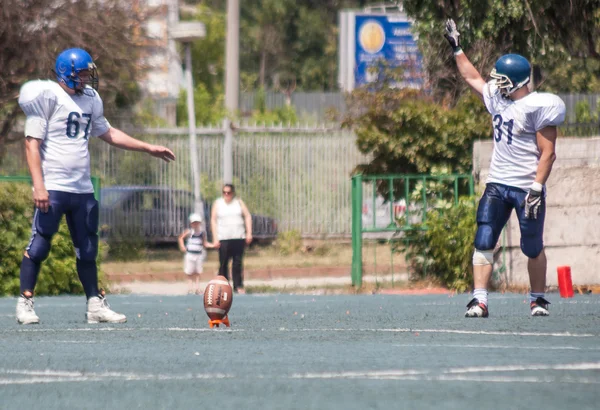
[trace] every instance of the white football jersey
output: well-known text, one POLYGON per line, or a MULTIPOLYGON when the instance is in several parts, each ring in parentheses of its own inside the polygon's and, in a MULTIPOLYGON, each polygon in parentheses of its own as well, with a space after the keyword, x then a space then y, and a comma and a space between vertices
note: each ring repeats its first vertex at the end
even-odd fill
POLYGON ((486 84, 483 89, 483 94, 485 106, 492 116, 494 136, 494 148, 488 177, 486 183, 497 183, 528 190, 535 179, 540 156, 540 152, 537 145, 536 132, 548 126, 558 126, 564 122, 566 111, 564 102, 555 94, 533 92, 516 101, 503 97, 493 81, 486 84))
POLYGON ((90 175, 90 160, 88 148, 88 138, 102 135, 110 129, 110 125, 104 117, 102 100, 95 90, 88 88, 85 92, 94 95, 70 95, 55 81, 36 80, 25 83, 20 90, 19 104, 27 117, 25 125, 25 136, 43 140, 40 151, 44 181, 46 189, 74 193, 94 193, 90 175))

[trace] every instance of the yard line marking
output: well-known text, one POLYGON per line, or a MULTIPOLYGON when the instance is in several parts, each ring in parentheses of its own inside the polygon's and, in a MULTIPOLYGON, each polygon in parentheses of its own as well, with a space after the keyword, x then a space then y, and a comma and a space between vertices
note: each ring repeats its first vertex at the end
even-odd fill
POLYGON ((19 333, 24 332, 42 333, 46 332, 50 333, 71 332, 91 332, 95 331, 106 332, 144 331, 176 331, 185 332, 183 331, 198 332, 243 332, 245 329, 238 329, 222 328, 218 329, 202 328, 180 328, 176 327, 162 328, 154 328, 146 327, 142 328, 120 327, 95 327, 93 328, 58 328, 54 329, 50 328, 31 328, 7 329, 0 330, 0 333, 10 333, 15 332, 19 333))
POLYGON ((600 362, 593 362, 589 363, 576 363, 568 364, 546 365, 515 365, 493 366, 467 367, 463 368, 449 369, 441 373, 447 373, 451 374, 464 373, 495 372, 505 372, 528 371, 553 370, 600 370, 600 362))
MULTIPOLYGON (((372 379, 395 378, 411 377, 420 376, 419 380, 431 378, 433 380, 437 380, 442 377, 453 378, 457 378, 459 374, 463 377, 469 377, 464 374, 471 374, 497 372, 524 372, 544 370, 583 371, 587 371, 600 370, 600 362, 591 362, 589 363, 578 363, 551 365, 518 365, 467 367, 461 368, 437 369, 422 370, 416 369, 387 370, 383 371, 357 371, 335 372, 309 373, 297 373, 293 374, 288 378, 313 379, 372 379), (431 372, 436 374, 430 376, 431 372)), ((596 383, 600 383, 600 380, 591 379, 596 383)), ((475 378, 473 376, 473 380, 479 380, 479 377, 475 378)), ((538 376, 535 380, 541 380, 538 376)))
POLYGON ((28 370, 0 369, 0 374, 19 376, 16 378, 0 378, 0 385, 23 384, 51 383, 64 382, 108 381, 121 381, 182 380, 213 379, 220 379, 233 378, 235 375, 227 374, 209 374, 195 373, 173 374, 143 374, 119 372, 104 372, 100 373, 71 371, 39 370, 28 370), (30 376, 28 377, 19 377, 21 376, 30 376))
POLYGON ((497 345, 475 344, 424 344, 393 344, 393 346, 400 347, 422 347, 465 348, 475 348, 479 349, 483 348, 500 349, 516 349, 539 350, 592 350, 590 351, 600 350, 600 347, 590 347, 562 346, 545 346, 542 348, 539 346, 506 345, 497 345))
POLYGON ((390 377, 395 376, 400 377, 405 376, 424 375, 430 372, 426 370, 406 369, 408 370, 371 371, 366 371, 362 372, 358 371, 340 372, 309 373, 300 374, 296 373, 289 376, 292 379, 331 379, 346 378, 350 379, 357 378, 370 378, 375 376, 380 377, 390 377))
POLYGON ((299 332, 380 332, 403 333, 445 333, 456 334, 479 335, 519 336, 527 336, 570 337, 598 337, 598 334, 584 333, 558 332, 553 333, 547 332, 521 332, 499 331, 475 331, 467 330, 445 329, 429 329, 407 328, 321 328, 291 329, 285 328, 279 328, 280 331, 299 332))
MULTIPOLYGON (((459 368, 437 369, 407 369, 372 371, 354 371, 310 373, 296 373, 286 376, 253 375, 252 378, 266 379, 270 378, 307 379, 354 379, 412 381, 457 381, 511 383, 523 382, 530 383, 563 383, 586 384, 600 384, 600 379, 587 376, 580 376, 543 374, 538 370, 563 371, 595 371, 600 370, 600 362, 587 362, 550 365, 536 365, 476 366, 459 368), (537 371, 536 375, 521 376, 505 375, 484 375, 480 373, 527 372, 537 371)), ((161 374, 122 372, 99 372, 65 371, 48 369, 42 370, 0 369, 0 375, 9 377, 0 377, 0 385, 36 384, 47 383, 105 381, 153 381, 214 379, 247 378, 251 376, 237 376, 232 374, 194 373, 170 374, 161 374)))
POLYGON ((394 333, 431 333, 476 335, 495 336, 530 336, 537 337, 541 336, 552 337, 573 337, 577 338, 596 337, 600 336, 599 334, 585 333, 559 332, 521 332, 499 331, 483 331, 448 329, 429 329, 407 328, 291 328, 281 327, 277 329, 255 329, 225 328, 214 329, 206 328, 187 328, 173 327, 161 328, 143 327, 139 328, 125 327, 87 327, 85 328, 35 328, 1 329, 0 333, 21 333, 30 332, 34 333, 87 332, 116 332, 139 331, 161 331, 184 332, 245 332, 249 331, 254 332, 274 331, 293 332, 371 332, 394 333))
POLYGON ((517 377, 519 376, 483 376, 443 375, 438 376, 404 376, 374 377, 368 379, 370 380, 382 380, 411 381, 458 381, 496 383, 560 383, 583 384, 600 384, 600 380, 596 380, 588 377, 560 377, 554 378, 546 376, 537 377, 533 376, 517 377))

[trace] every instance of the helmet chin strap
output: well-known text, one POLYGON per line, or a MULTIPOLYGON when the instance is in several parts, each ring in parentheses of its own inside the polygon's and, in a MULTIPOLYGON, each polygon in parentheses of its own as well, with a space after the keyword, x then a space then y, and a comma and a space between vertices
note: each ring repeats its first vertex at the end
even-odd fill
POLYGON ((513 87, 509 90, 503 89, 501 89, 501 93, 505 96, 508 97, 518 90, 527 85, 530 79, 528 76, 527 78, 520 83, 513 87), (503 91, 507 90, 506 91, 506 92, 503 91))

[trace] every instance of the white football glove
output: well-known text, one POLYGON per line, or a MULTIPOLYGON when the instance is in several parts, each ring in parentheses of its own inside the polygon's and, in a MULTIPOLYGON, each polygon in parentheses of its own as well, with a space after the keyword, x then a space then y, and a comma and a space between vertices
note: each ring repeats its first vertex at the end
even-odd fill
POLYGON ((541 207, 543 198, 543 194, 542 190, 538 190, 533 187, 531 187, 522 205, 525 209, 525 217, 528 219, 537 219, 540 207, 541 207))
POLYGON ((460 39, 459 41, 460 34, 457 29, 456 24, 451 18, 446 21, 445 32, 444 37, 445 37, 453 49, 454 53, 458 53, 462 50, 460 46, 460 39))

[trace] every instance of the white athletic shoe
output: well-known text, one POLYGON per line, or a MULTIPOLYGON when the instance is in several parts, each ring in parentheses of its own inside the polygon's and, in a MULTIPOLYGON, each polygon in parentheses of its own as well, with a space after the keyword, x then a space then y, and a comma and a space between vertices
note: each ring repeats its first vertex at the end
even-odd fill
POLYGON ((480 317, 487 318, 489 315, 487 305, 480 303, 478 299, 474 298, 467 304, 467 310, 464 317, 480 317))
POLYGON ((536 300, 530 303, 531 315, 534 316, 549 316, 549 306, 550 302, 549 302, 545 299, 539 296, 536 300))
POLYGON ((21 295, 18 299, 16 310, 16 319, 19 324, 38 324, 40 320, 39 319, 34 310, 34 302, 33 298, 27 298, 21 295))
POLYGON ((125 315, 117 313, 112 310, 104 297, 100 296, 90 298, 87 303, 87 311, 86 315, 88 324, 91 324, 103 322, 110 323, 125 323, 127 319, 125 315))

